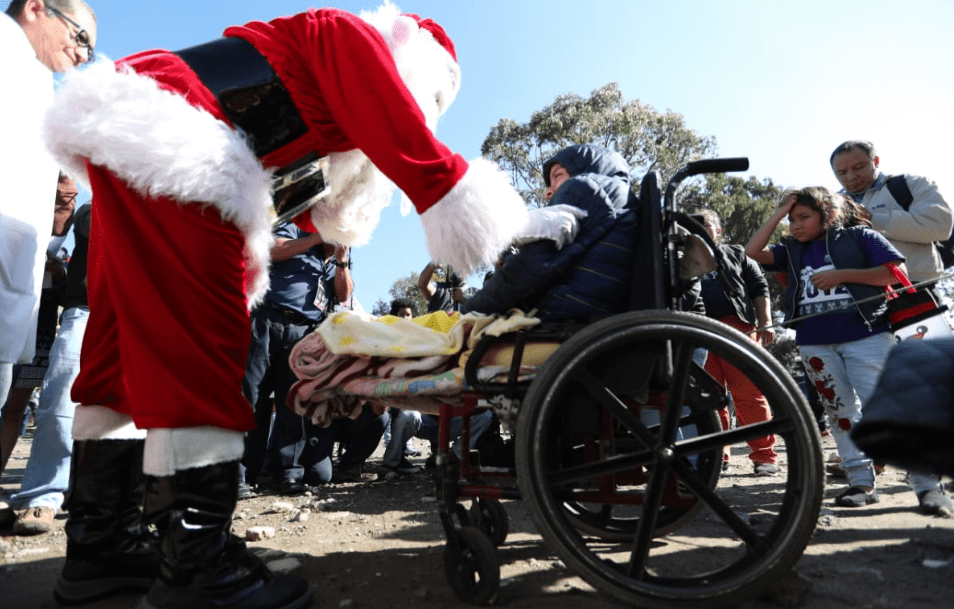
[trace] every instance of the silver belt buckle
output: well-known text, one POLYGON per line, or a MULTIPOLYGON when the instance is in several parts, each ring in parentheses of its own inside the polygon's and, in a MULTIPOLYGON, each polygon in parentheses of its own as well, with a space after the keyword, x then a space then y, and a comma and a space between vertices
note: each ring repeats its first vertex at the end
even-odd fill
POLYGON ((275 215, 272 225, 277 225, 288 221, 299 215, 330 194, 331 188, 327 178, 330 165, 328 156, 318 158, 314 153, 282 169, 273 176, 272 190, 275 215))

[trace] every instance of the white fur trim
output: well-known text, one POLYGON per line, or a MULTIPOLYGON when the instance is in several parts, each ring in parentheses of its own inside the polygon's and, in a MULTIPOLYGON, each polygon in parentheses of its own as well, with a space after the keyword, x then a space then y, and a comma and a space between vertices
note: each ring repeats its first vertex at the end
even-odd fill
POLYGON ((144 448, 143 472, 147 475, 164 477, 173 475, 179 471, 240 460, 244 452, 244 434, 238 431, 207 426, 173 429, 160 428, 148 430, 144 448))
POLYGON ((378 223, 383 209, 389 205, 395 186, 370 160, 361 150, 354 150, 330 154, 328 183, 332 186, 330 195, 320 203, 311 208, 311 220, 326 242, 357 247, 368 243, 378 223))
POLYGON ((361 12, 360 17, 378 30, 390 48, 399 73, 424 114, 429 128, 434 132, 438 117, 444 114, 456 97, 461 85, 461 74, 459 65, 445 48, 427 30, 422 30, 412 18, 404 16, 396 5, 387 2, 373 12, 361 12))
POLYGON ((145 197, 167 196, 183 203, 199 202, 213 205, 244 233, 246 240, 245 253, 253 284, 248 295, 250 307, 258 302, 267 290, 269 253, 273 242, 271 216, 272 210, 270 173, 264 169, 241 135, 208 113, 192 106, 182 97, 159 88, 155 81, 128 70, 117 72, 113 64, 104 61, 94 63, 84 70, 70 71, 46 116, 45 133, 47 144, 67 173, 89 188, 84 160, 105 167, 145 197))
POLYGON ((73 439, 78 441, 89 440, 119 440, 142 439, 146 438, 146 430, 136 428, 131 417, 104 406, 94 405, 84 405, 76 407, 72 428, 73 439))
POLYGON ((479 158, 472 161, 466 174, 443 198, 421 215, 429 252, 433 261, 446 263, 465 273, 469 273, 479 264, 492 264, 500 254, 526 226, 528 215, 526 204, 511 185, 506 175, 493 162, 479 158))

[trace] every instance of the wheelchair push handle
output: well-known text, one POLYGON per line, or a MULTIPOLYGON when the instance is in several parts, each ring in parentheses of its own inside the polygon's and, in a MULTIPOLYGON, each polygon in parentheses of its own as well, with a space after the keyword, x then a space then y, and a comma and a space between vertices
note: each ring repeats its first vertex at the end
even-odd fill
POLYGON ((672 204, 675 192, 680 183, 686 178, 700 174, 744 171, 749 168, 749 161, 747 157, 735 157, 733 158, 725 158, 707 159, 690 162, 675 172, 669 181, 665 195, 665 202, 667 207, 673 209, 672 204))
POLYGON ((690 176, 706 173, 714 173, 744 171, 749 168, 749 161, 747 157, 738 157, 734 158, 726 158, 708 159, 691 162, 686 165, 682 168, 674 175, 673 179, 684 179, 690 176))

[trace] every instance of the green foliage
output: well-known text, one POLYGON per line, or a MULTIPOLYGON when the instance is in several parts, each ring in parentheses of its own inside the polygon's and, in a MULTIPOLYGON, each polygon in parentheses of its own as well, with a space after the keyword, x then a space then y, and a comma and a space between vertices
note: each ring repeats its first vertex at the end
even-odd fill
POLYGON ((662 113, 638 100, 625 101, 616 83, 608 83, 585 98, 575 94, 560 95, 551 105, 533 113, 528 123, 518 123, 511 119, 501 119, 483 142, 481 152, 510 174, 511 181, 531 205, 542 205, 544 201, 541 168, 544 161, 566 146, 586 143, 599 145, 619 152, 631 166, 635 182, 650 170, 659 170, 666 180, 679 167, 690 161, 712 156, 716 148, 715 138, 701 136, 686 126, 683 115, 669 111, 662 113))
MULTIPOLYGON (((543 109, 533 112, 528 122, 520 123, 511 119, 500 119, 482 143, 481 152, 509 174, 512 183, 531 206, 544 205, 542 163, 565 146, 587 143, 599 145, 619 152, 630 165, 634 184, 638 183, 647 172, 658 169, 665 183, 677 169, 690 161, 716 157, 716 138, 702 136, 687 127, 683 115, 671 111, 661 112, 638 100, 625 101, 617 84, 611 82, 595 90, 586 98, 573 94, 561 95, 543 109)), ((744 245, 774 210, 782 190, 769 179, 745 178, 730 174, 710 174, 686 182, 678 192, 677 203, 681 210, 696 212, 706 208, 714 210, 722 218, 724 242, 744 245)), ((770 350, 787 367, 798 361, 793 339, 781 338, 770 350)), ((781 287, 771 275, 769 280, 775 319, 781 320, 781 287)), ((781 237, 783 229, 778 228, 772 242, 781 237)))
MULTIPOLYGON (((754 233, 771 215, 775 209, 782 189, 774 185, 771 179, 759 181, 753 175, 747 179, 727 174, 706 174, 704 186, 691 188, 680 196, 680 206, 691 212, 707 208, 716 212, 722 220, 724 242, 744 245, 754 233)), ((780 238, 783 229, 779 227, 773 238, 780 238)))

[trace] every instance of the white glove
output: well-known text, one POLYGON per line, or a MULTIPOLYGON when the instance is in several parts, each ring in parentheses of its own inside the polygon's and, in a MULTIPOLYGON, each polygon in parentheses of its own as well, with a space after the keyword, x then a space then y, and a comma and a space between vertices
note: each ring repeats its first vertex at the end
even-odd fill
POLYGON ((523 244, 543 239, 553 240, 557 249, 561 249, 565 245, 573 241, 578 230, 578 220, 584 218, 588 215, 586 211, 574 206, 562 204, 541 208, 536 208, 529 211, 527 223, 523 230, 516 237, 516 243, 523 244))

